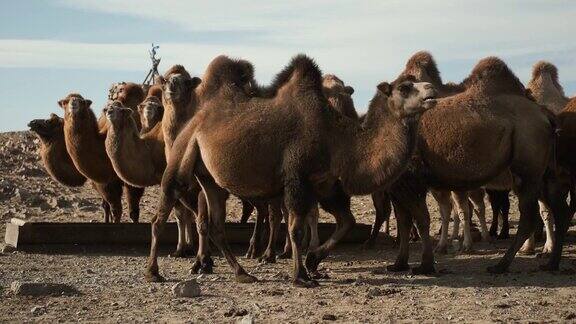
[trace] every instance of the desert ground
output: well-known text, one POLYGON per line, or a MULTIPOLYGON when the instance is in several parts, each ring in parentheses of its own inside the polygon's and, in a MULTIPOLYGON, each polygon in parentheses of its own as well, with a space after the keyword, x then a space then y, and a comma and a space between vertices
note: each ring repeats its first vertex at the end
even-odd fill
MULTIPOLYGON (((75 321, 98 322, 266 322, 375 322, 408 320, 425 321, 576 321, 576 255, 574 228, 571 228, 560 271, 552 273, 538 272, 538 265, 546 261, 535 256, 518 256, 507 275, 489 275, 484 269, 498 260, 509 244, 509 240, 475 244, 475 251, 466 255, 452 250, 446 255, 437 255, 436 274, 431 276, 415 276, 408 273, 373 273, 394 261, 397 252, 393 240, 384 236, 374 250, 362 251, 360 245, 342 245, 320 266, 330 278, 321 280, 319 289, 294 288, 290 282, 291 260, 280 260, 275 264, 263 264, 241 257, 247 246, 234 247, 242 265, 260 280, 254 284, 239 284, 234 282, 232 272, 221 257, 215 256, 215 275, 189 275, 191 259, 176 259, 168 257, 171 247, 164 248, 160 262, 161 272, 168 280, 162 283, 148 283, 142 278, 149 246, 134 247, 114 246, 89 247, 81 246, 43 246, 27 252, 6 250, 0 254, 0 322, 68 322, 75 321), (10 285, 16 281, 67 283, 76 288, 80 294, 65 296, 22 297, 14 294, 10 285), (173 296, 172 287, 176 282, 196 277, 201 289, 201 296, 193 298, 178 298, 173 296)), ((6 222, 15 216, 29 221, 82 222, 101 221, 100 199, 88 184, 80 188, 66 188, 50 179, 40 163, 37 152, 38 141, 30 132, 0 133, 0 232, 4 233, 6 222)), ((353 212, 359 223, 371 224, 375 215, 370 197, 354 197, 353 212)), ((141 221, 149 221, 154 213, 158 192, 158 187, 147 189, 142 202, 141 221)), ((238 200, 231 198, 228 208, 228 221, 238 221, 241 209, 238 200)), ((429 199, 432 222, 431 233, 437 234, 440 224, 437 204, 429 199)), ((513 234, 518 220, 517 201, 513 199, 511 213, 513 234)), ((411 244, 411 260, 414 265, 419 259, 420 243, 411 244)), ((334 221, 329 214, 321 213, 322 221, 334 221)), ((395 222, 392 220, 391 233, 395 236, 395 222)), ((126 213, 122 221, 129 221, 126 213)), ((491 216, 489 205, 486 214, 491 216)))

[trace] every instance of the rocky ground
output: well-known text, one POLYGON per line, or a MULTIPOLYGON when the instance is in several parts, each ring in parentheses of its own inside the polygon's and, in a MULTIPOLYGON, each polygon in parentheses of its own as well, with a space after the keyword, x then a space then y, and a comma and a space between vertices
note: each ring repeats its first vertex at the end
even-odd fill
MULTIPOLYGON (((147 284, 142 277, 148 247, 103 247, 63 246, 41 247, 27 252, 6 250, 0 254, 0 321, 15 322, 39 321, 144 322, 318 322, 329 321, 352 322, 376 322, 400 320, 455 321, 576 321, 576 249, 572 230, 564 255, 561 272, 545 273, 537 271, 538 265, 545 261, 533 256, 518 256, 508 274, 496 276, 487 274, 484 269, 501 256, 510 241, 478 243, 474 252, 467 254, 451 253, 437 256, 437 274, 430 276, 414 276, 409 273, 372 273, 395 260, 396 250, 390 240, 383 240, 373 251, 361 251, 358 245, 342 246, 321 266, 330 278, 321 281, 321 287, 314 289, 295 289, 290 283, 291 264, 287 259, 271 265, 259 265, 256 261, 239 258, 243 266, 260 279, 259 283, 246 285, 234 283, 230 270, 220 256, 215 258, 215 275, 189 275, 190 260, 166 257, 170 250, 165 250, 160 259, 161 271, 169 281, 162 283, 147 284), (56 295, 24 296, 28 282, 66 284, 65 293, 56 295), (177 290, 196 293, 200 289, 198 297, 176 297, 172 289, 175 284, 188 279, 196 279, 198 286, 191 282, 192 290, 177 290)), ((28 132, 0 134, 0 231, 4 233, 6 221, 15 216, 29 221, 74 222, 101 221, 100 200, 88 184, 81 188, 65 188, 51 180, 43 169, 37 154, 37 139, 28 132)), ((375 211, 368 196, 353 199, 353 211, 359 222, 372 223, 375 211)), ((150 188, 143 199, 141 220, 149 220, 154 211, 158 188, 150 188)), ((430 199, 429 204, 432 217, 432 233, 438 233, 439 217, 437 206, 430 199)), ((229 202, 229 220, 239 219, 240 209, 237 199, 229 202)), ((420 243, 412 243, 411 262, 419 260, 420 243)), ((518 215, 515 199, 511 217, 515 226, 518 215)), ((238 246, 236 250, 240 257, 246 247, 238 246)), ((330 215, 322 214, 324 220, 331 221, 330 215)), ((52 290, 39 290, 43 294, 52 290)))

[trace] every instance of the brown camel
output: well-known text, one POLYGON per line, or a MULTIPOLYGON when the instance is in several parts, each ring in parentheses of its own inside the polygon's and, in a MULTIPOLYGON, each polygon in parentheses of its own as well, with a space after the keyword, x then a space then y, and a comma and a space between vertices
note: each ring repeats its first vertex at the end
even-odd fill
MULTIPOLYGON (((91 101, 78 94, 70 94, 58 102, 65 112, 64 123, 64 137, 67 151, 78 171, 87 178, 94 182, 102 195, 104 200, 109 204, 114 222, 120 222, 122 211, 121 197, 123 184, 114 171, 105 151, 104 142, 105 134, 100 133, 96 117, 90 107, 91 101)), ((138 222, 139 214, 139 202, 143 193, 143 188, 125 187, 127 194, 130 217, 134 222, 138 222)))
POLYGON ((40 153, 41 159, 46 170, 53 179, 66 186, 77 187, 84 185, 87 179, 75 167, 66 149, 64 137, 64 120, 55 114, 51 114, 49 119, 36 119, 31 121, 28 125, 33 132, 36 133, 41 142, 40 153))
MULTIPOLYGON (((417 154, 406 172, 390 191, 399 223, 400 252, 395 264, 387 268, 392 271, 408 270, 408 231, 415 218, 420 234, 428 233, 430 220, 425 201, 426 194, 429 188, 463 191, 477 188, 509 170, 515 178, 514 184, 519 201, 521 218, 517 236, 505 255, 497 265, 487 268, 491 273, 500 273, 507 270, 516 253, 533 230, 537 214, 537 203, 541 188, 548 188, 548 182, 543 181, 553 156, 555 126, 553 120, 526 96, 526 89, 502 61, 493 56, 480 61, 473 70, 470 76, 459 85, 451 85, 440 91, 466 89, 461 93, 438 100, 437 108, 423 114, 420 123, 417 154)), ((434 261, 430 240, 423 240, 423 253, 422 265, 414 270, 418 273, 429 273, 434 271, 434 261)), ((436 79, 435 83, 442 84, 438 73, 431 75, 423 64, 408 67, 402 75, 414 75, 417 79, 426 80, 436 79)), ((561 219, 567 218, 567 206, 547 192, 546 198, 551 204, 551 208, 561 215, 561 219)), ((554 253, 545 269, 557 269, 560 261, 561 245, 554 253)), ((418 56, 426 56, 432 61, 431 54, 420 52, 418 56)))
POLYGON ((166 219, 183 189, 197 179, 204 191, 208 204, 210 221, 209 228, 211 238, 233 268, 238 282, 253 282, 257 279, 250 275, 239 265, 226 242, 224 233, 225 201, 227 191, 240 197, 261 198, 277 197, 282 195, 290 216, 289 226, 294 266, 294 285, 317 286, 307 273, 316 271, 319 263, 356 222, 350 211, 350 199, 343 189, 352 194, 364 194, 391 183, 401 175, 415 145, 417 117, 422 111, 433 106, 435 92, 431 84, 399 81, 391 85, 384 82, 378 85, 378 90, 371 103, 365 128, 330 109, 322 91, 322 75, 316 64, 305 55, 297 55, 277 77, 265 94, 270 98, 250 98, 241 86, 253 77, 253 66, 245 61, 235 61, 221 55, 212 61, 199 90, 203 99, 202 107, 175 141, 162 182, 162 194, 159 210, 153 225, 153 235, 147 275, 150 280, 161 280, 156 255, 158 236, 166 219), (308 253, 306 263, 308 271, 303 267, 300 249, 302 226, 306 217, 316 202, 335 216, 338 226, 333 236, 317 249, 308 253))
MULTIPOLYGON (((108 99, 112 101, 117 100, 121 102, 123 106, 131 109, 136 112, 138 112, 137 109, 138 105, 145 99, 146 95, 141 85, 135 83, 129 82, 120 82, 112 85, 109 92, 109 97, 108 99)), ((134 116, 138 129, 142 128, 141 122, 139 116, 134 116)), ((154 95, 158 95, 158 87, 152 87, 147 91, 153 93, 154 95)), ((106 120, 105 116, 101 115, 101 120, 106 120)))
MULTIPOLYGON (((138 112, 142 127, 139 134, 145 134, 152 130, 156 125, 160 123, 163 117, 164 109, 162 105, 161 97, 159 98, 154 95, 150 95, 143 102, 138 105, 138 112)), ((159 127, 160 131, 162 131, 162 127, 159 127)))

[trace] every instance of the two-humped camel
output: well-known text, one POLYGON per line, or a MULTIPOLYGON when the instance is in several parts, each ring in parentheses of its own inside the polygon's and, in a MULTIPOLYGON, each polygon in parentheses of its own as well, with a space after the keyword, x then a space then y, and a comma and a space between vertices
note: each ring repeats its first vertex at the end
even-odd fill
MULTIPOLYGON (((525 88, 502 61, 493 56, 481 60, 474 68, 468 78, 458 85, 449 85, 448 90, 454 89, 457 94, 439 100, 436 108, 423 114, 420 124, 416 154, 408 169, 389 191, 394 205, 398 221, 398 230, 400 238, 400 250, 395 264, 388 266, 389 271, 403 271, 408 269, 409 231, 414 218, 422 238, 423 248, 422 265, 412 269, 414 273, 429 273, 434 271, 434 257, 429 234, 430 219, 426 204, 426 194, 430 188, 461 191, 476 189, 509 170, 514 178, 514 187, 518 197, 521 216, 517 236, 504 256, 497 265, 489 267, 488 272, 499 273, 506 271, 520 247, 533 231, 538 215, 538 198, 542 189, 550 188, 544 176, 553 158, 555 135, 554 120, 527 97, 525 88)), ((548 190, 543 190, 552 210, 559 214, 561 220, 567 219, 566 203, 554 198, 548 190)), ((557 244, 548 264, 543 269, 558 269, 562 245, 557 244)))
POLYGON ((333 111, 322 92, 322 75, 316 64, 305 55, 297 55, 276 78, 268 92, 270 98, 249 98, 241 87, 247 78, 253 78, 253 66, 245 61, 235 61, 221 55, 211 62, 213 76, 205 76, 202 90, 204 101, 200 110, 175 141, 162 182, 162 194, 158 212, 152 231, 153 236, 147 274, 150 279, 160 280, 156 252, 159 233, 176 201, 191 182, 198 180, 208 200, 210 222, 209 226, 210 236, 234 270, 237 282, 253 282, 257 279, 250 275, 239 265, 226 242, 224 228, 226 190, 240 197, 254 198, 283 196, 289 215, 289 227, 294 267, 294 285, 316 286, 317 282, 311 279, 307 273, 317 271, 318 265, 355 222, 350 210, 350 197, 346 194, 365 194, 392 183, 402 174, 414 148, 418 116, 422 111, 433 106, 435 91, 430 84, 399 80, 394 84, 381 83, 370 105, 365 127, 333 111), (302 262, 300 248, 302 229, 306 216, 317 202, 336 217, 337 226, 336 233, 317 249, 308 252, 305 269, 302 262))

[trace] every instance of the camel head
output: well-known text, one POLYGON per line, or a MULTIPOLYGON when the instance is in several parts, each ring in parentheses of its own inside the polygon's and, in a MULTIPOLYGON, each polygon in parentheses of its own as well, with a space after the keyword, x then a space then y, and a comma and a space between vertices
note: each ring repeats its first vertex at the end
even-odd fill
POLYGON ((343 81, 336 76, 332 74, 327 74, 323 76, 322 82, 323 90, 326 96, 341 94, 353 95, 354 89, 350 86, 346 86, 343 81))
POLYGON ((124 107, 120 101, 113 101, 109 102, 103 110, 106 117, 112 126, 113 129, 118 130, 125 128, 132 123, 136 123, 132 117, 133 110, 129 108, 124 107))
POLYGON ((192 93, 195 89, 201 82, 200 78, 196 77, 191 78, 184 74, 177 73, 175 74, 171 74, 165 81, 162 87, 163 99, 164 99, 170 102, 183 102, 190 99, 192 93))
POLYGON ((155 126, 162 118, 164 110, 161 100, 154 96, 146 98, 143 102, 138 105, 138 111, 142 124, 142 130, 144 131, 149 130, 155 126))
POLYGON ((49 119, 36 119, 29 122, 28 126, 32 132, 36 133, 42 142, 47 142, 59 135, 63 134, 63 129, 64 123, 63 119, 55 114, 51 114, 49 119))
POLYGON ((431 83, 425 82, 415 82, 413 77, 401 77, 391 84, 384 82, 380 83, 377 87, 380 93, 387 97, 388 108, 392 113, 394 115, 400 118, 415 116, 435 106, 436 102, 437 91, 431 83))
POLYGON ((76 93, 71 93, 66 97, 58 101, 59 106, 64 110, 65 114, 65 118, 76 118, 81 116, 88 112, 92 103, 92 101, 88 99, 85 99, 80 95, 76 93))

